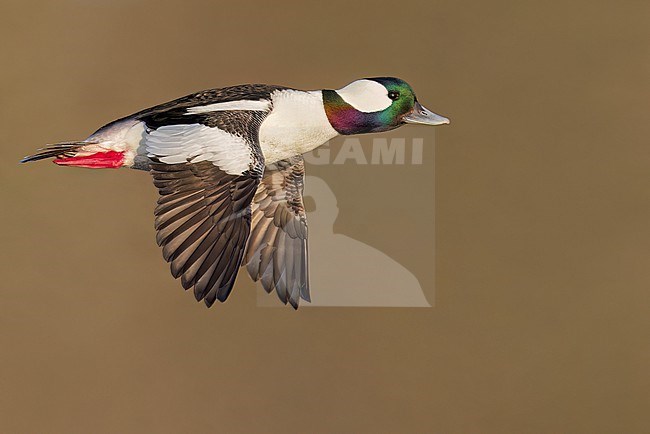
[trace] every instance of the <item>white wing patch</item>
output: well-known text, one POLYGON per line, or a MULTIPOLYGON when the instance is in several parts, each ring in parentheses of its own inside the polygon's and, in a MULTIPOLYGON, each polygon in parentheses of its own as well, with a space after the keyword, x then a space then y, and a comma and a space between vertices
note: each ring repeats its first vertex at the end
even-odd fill
POLYGON ((202 106, 191 107, 187 109, 186 115, 214 112, 217 111, 235 111, 239 110, 260 111, 267 111, 271 105, 270 101, 264 100, 255 101, 249 100, 243 100, 239 101, 233 101, 216 103, 202 106))
POLYGON ((239 175, 248 170, 252 161, 251 149, 249 144, 242 138, 228 133, 215 127, 209 127, 199 124, 173 125, 163 126, 148 133, 145 138, 145 147, 148 157, 158 158, 161 162, 171 164, 205 161, 211 161, 220 169, 231 175, 239 175))
POLYGON ((392 104, 392 100, 388 96, 388 91, 383 85, 373 80, 362 79, 353 82, 342 88, 336 91, 341 98, 357 110, 363 112, 374 112, 381 111, 387 108, 392 104))

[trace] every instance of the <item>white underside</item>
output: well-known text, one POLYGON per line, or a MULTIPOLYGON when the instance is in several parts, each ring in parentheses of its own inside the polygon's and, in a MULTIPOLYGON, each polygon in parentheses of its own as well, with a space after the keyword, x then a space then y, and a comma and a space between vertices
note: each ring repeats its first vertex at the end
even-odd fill
POLYGON ((125 119, 125 120, 103 127, 85 140, 90 143, 86 146, 76 155, 87 155, 99 152, 113 151, 124 152, 124 166, 132 166, 136 157, 139 153, 138 149, 143 141, 145 134, 145 126, 143 122, 131 119, 125 119))

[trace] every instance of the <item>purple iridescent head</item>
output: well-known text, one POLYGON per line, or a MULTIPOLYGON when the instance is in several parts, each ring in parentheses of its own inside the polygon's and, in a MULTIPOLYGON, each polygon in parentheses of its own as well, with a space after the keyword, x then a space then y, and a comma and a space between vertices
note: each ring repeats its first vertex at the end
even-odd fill
POLYGON ((430 111, 422 106, 418 101, 411 87, 401 79, 389 77, 380 77, 357 80, 338 90, 323 90, 323 103, 327 117, 331 125, 338 133, 346 135, 386 131, 394 129, 406 123, 413 123, 431 125, 449 124, 449 120, 430 111))

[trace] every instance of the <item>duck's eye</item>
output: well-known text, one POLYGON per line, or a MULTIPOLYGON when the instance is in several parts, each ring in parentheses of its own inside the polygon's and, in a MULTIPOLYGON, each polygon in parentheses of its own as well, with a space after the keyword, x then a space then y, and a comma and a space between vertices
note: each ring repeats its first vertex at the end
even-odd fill
POLYGON ((400 95, 400 93, 396 91, 390 91, 388 94, 388 96, 391 100, 395 101, 395 100, 399 99, 400 95))

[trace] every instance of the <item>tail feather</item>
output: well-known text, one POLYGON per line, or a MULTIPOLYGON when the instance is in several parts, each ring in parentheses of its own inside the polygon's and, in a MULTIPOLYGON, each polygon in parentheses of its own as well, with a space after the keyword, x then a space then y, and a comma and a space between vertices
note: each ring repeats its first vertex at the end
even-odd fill
POLYGON ((53 157, 73 157, 79 149, 85 145, 90 144, 87 142, 62 142, 64 143, 51 144, 37 150, 37 152, 31 155, 25 157, 19 162, 23 163, 40 160, 53 157))

